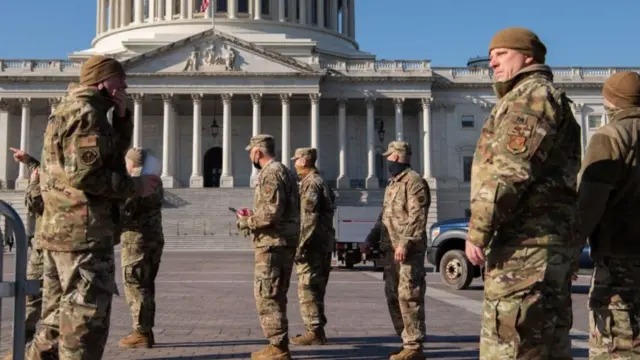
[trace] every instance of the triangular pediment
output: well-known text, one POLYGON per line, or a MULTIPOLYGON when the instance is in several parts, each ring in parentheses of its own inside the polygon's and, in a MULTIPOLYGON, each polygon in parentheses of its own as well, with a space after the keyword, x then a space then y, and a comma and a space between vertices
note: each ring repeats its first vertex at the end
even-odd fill
POLYGON ((222 32, 212 30, 208 30, 123 61, 125 67, 130 74, 143 73, 166 73, 170 74, 189 73, 220 73, 221 75, 244 74, 250 73, 259 74, 317 74, 320 70, 290 57, 258 47, 246 41, 222 32))

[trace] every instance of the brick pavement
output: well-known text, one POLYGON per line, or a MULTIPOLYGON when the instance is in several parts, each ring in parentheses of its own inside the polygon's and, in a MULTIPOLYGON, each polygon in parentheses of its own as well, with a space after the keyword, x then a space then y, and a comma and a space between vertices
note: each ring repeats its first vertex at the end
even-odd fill
MULTIPOLYGON (((166 252, 163 258, 157 285, 156 347, 152 349, 123 350, 116 347, 118 340, 130 331, 131 321, 123 296, 114 297, 111 330, 104 359, 245 359, 266 343, 258 322, 253 297, 252 274, 252 254, 248 252, 224 252, 196 253, 166 252)), ((350 271, 338 269, 332 272, 326 300, 328 323, 326 331, 331 344, 327 346, 303 347, 292 347, 294 359, 352 359, 359 360, 388 359, 388 352, 400 346, 400 340, 394 333, 386 308, 382 282, 378 279, 379 275, 360 269, 350 271)), ((427 297, 427 338, 426 353, 429 358, 452 359, 478 359, 477 347, 480 316, 440 299, 427 297)), ((3 312, 0 339, 0 353, 4 353, 11 341, 12 301, 5 300, 2 307, 3 312)), ((297 283, 293 281, 289 294, 290 336, 303 331, 296 294, 297 283)), ((576 317, 586 317, 586 295, 582 294, 574 301, 576 317)), ((481 285, 472 290, 451 292, 473 300, 481 300, 481 285)), ((428 287, 445 290, 437 274, 428 274, 428 287)), ((6 255, 5 260, 5 272, 13 265, 12 256, 6 255)), ((577 359, 586 358, 586 351, 577 349, 574 353, 577 359)), ((584 332, 584 322, 576 321, 584 332)), ((119 290, 123 292, 120 278, 118 278, 119 290)))

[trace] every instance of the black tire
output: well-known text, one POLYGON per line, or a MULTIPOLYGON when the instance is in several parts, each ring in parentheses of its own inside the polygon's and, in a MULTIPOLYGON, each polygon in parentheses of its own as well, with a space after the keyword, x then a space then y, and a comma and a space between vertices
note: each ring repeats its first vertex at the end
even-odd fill
POLYGON ((473 280, 473 266, 466 257, 465 253, 460 250, 449 250, 442 257, 439 265, 440 273, 443 280, 446 285, 457 290, 462 290, 467 288, 473 280))

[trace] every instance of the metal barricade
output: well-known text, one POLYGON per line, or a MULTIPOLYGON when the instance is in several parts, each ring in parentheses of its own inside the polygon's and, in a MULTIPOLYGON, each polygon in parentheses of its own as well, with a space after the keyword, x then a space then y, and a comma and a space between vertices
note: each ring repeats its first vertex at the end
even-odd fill
POLYGON ((4 216, 8 221, 11 226, 7 231, 13 231, 15 240, 15 280, 12 282, 3 281, 4 243, 2 254, 0 257, 0 320, 2 315, 2 298, 14 297, 13 344, 13 360, 24 360, 25 352, 25 329, 26 295, 37 294, 39 290, 39 280, 26 280, 27 260, 27 239, 24 225, 19 215, 14 208, 4 201, 0 199, 0 216, 4 216))

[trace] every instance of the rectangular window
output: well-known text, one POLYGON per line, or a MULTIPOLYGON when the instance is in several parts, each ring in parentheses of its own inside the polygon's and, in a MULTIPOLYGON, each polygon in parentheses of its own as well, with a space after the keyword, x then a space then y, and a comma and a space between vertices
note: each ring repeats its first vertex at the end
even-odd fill
POLYGON ((270 0, 261 0, 262 15, 267 15, 271 14, 270 4, 270 0))
POLYGON ((238 13, 248 13, 249 11, 249 0, 238 0, 238 13))
POLYGON ((475 115, 461 115, 461 124, 463 128, 473 128, 475 123, 474 116, 475 115))
POLYGON ((464 156, 463 159, 463 181, 466 182, 470 182, 471 180, 471 169, 473 160, 473 156, 464 156))
POLYGON ((217 7, 216 12, 227 12, 227 0, 218 0, 217 3, 217 7))
POLYGON ((591 130, 599 128, 602 124, 601 123, 602 119, 602 115, 588 115, 588 129, 591 130))

